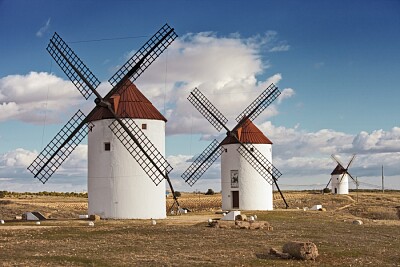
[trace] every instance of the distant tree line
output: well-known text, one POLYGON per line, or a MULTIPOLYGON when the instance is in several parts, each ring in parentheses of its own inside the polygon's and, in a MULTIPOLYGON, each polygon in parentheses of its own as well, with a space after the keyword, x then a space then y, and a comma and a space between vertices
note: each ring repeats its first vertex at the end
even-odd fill
POLYGON ((49 192, 45 191, 39 192, 14 192, 4 191, 0 191, 0 198, 3 198, 7 196, 14 197, 29 196, 27 195, 34 196, 51 196, 70 197, 78 197, 87 198, 88 196, 87 192, 83 193, 71 192, 49 192))

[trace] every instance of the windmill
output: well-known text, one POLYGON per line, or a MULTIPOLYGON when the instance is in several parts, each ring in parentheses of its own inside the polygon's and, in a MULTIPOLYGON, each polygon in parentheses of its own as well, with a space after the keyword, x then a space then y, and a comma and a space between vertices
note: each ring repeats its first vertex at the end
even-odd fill
POLYGON ((349 192, 349 176, 353 181, 358 187, 358 183, 349 172, 348 170, 352 164, 357 154, 353 154, 352 157, 347 165, 346 169, 343 164, 336 156, 332 154, 331 157, 336 164, 337 162, 337 165, 331 174, 331 177, 326 186, 326 189, 328 186, 330 182, 331 184, 331 189, 333 193, 338 194, 348 194, 349 192))
POLYGON ((272 184, 275 184, 287 208, 288 205, 276 181, 281 175, 280 171, 271 164, 272 158, 272 144, 252 122, 255 118, 273 102, 281 93, 274 84, 271 84, 236 118, 237 124, 231 131, 225 126, 228 120, 196 87, 190 94, 188 99, 205 118, 219 131, 225 129, 227 135, 225 139, 220 142, 213 140, 211 144, 202 152, 182 175, 182 177, 191 187, 195 183, 221 154, 221 178, 222 200, 222 209, 227 210, 235 209, 250 210, 271 210, 273 198, 272 189, 272 184), (256 140, 260 142, 251 142, 256 140))
POLYGON ((55 172, 84 138, 88 135, 88 194, 89 198, 88 209, 89 214, 98 214, 105 218, 165 218, 166 214, 165 199, 165 180, 167 181, 175 201, 174 205, 179 206, 174 190, 168 175, 172 168, 163 156, 165 147, 165 119, 140 92, 133 83, 166 48, 176 39, 177 33, 166 23, 108 80, 113 87, 103 98, 96 89, 101 83, 68 45, 62 39, 57 33, 53 35, 46 49, 86 100, 94 93, 96 107, 86 116, 80 109, 73 116, 30 165, 27 169, 44 184, 55 172), (151 126, 156 134, 151 134, 151 126), (150 125, 153 120, 157 126, 150 125))

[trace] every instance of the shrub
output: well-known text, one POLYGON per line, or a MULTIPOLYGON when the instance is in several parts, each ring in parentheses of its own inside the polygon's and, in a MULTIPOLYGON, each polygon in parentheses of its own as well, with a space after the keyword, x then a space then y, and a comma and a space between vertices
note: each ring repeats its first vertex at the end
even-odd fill
POLYGON ((181 197, 181 193, 179 191, 175 191, 175 196, 177 197, 181 197))
POLYGON ((4 198, 6 196, 7 192, 8 191, 0 191, 0 198, 4 198))
POLYGON ((212 189, 208 189, 208 191, 204 194, 207 195, 214 195, 214 191, 212 189))
POLYGON ((323 191, 323 193, 330 193, 331 191, 332 190, 328 188, 324 188, 323 191))

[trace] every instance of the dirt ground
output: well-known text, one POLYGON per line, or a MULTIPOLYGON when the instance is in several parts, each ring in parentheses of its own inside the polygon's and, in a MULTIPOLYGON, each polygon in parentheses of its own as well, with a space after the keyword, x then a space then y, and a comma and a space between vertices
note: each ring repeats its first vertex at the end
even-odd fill
POLYGON ((77 219, 79 214, 85 214, 87 209, 87 198, 74 198, 29 196, 0 199, 0 219, 6 220, 5 224, 0 225, 0 266, 130 266, 134 265, 155 266, 251 266, 255 265, 288 266, 400 266, 400 223, 395 207, 400 205, 400 192, 376 192, 352 193, 348 196, 342 196, 302 192, 289 192, 285 194, 291 209, 283 209, 283 201, 276 197, 274 203, 277 208, 273 211, 246 211, 241 214, 257 215, 259 221, 267 221, 273 226, 274 230, 222 229, 207 227, 208 218, 218 219, 222 216, 211 208, 178 216, 169 216, 164 220, 157 220, 157 225, 152 225, 150 220, 107 220, 95 221, 93 226, 88 225, 89 221, 77 219), (291 259, 280 259, 268 254, 270 247, 280 249, 287 241, 311 241, 317 245, 320 256, 314 261, 302 261, 291 259), (39 226, 32 222, 12 220, 17 216, 27 211, 39 211, 54 220, 42 221, 39 226), (320 203, 327 211, 317 211, 303 210, 320 203), (363 225, 352 224, 355 219, 363 220, 363 225))

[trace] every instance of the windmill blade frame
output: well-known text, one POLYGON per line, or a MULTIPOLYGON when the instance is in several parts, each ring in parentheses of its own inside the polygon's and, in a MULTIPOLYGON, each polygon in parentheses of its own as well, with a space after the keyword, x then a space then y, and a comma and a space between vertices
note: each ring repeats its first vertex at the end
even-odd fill
POLYGON ((157 185, 174 169, 171 166, 154 145, 146 136, 135 122, 131 120, 125 120, 117 119, 109 125, 110 129, 125 147, 139 165, 148 175, 153 182, 157 185), (132 132, 136 134, 128 134, 132 132))
MULTIPOLYGON (((129 79, 133 82, 150 66, 155 59, 159 57, 164 50, 177 38, 177 34, 175 33, 174 28, 172 28, 166 23, 162 28, 155 33, 129 60, 108 80, 112 86, 116 86, 120 83, 127 79, 129 79)), ((113 93, 111 90, 108 96, 113 93)))
POLYGON ((200 113, 211 123, 218 132, 223 128, 225 128, 228 132, 229 130, 225 125, 228 121, 228 119, 216 108, 198 88, 195 88, 190 94, 188 98, 187 98, 200 113))
POLYGON ((332 180, 332 177, 331 177, 328 182, 325 188, 328 188, 329 185, 332 180))
POLYGON ((215 161, 223 152, 223 148, 219 142, 215 138, 203 151, 195 160, 186 170, 181 176, 185 181, 187 183, 192 187, 197 181, 209 168, 215 161))
POLYGON ((339 181, 339 183, 341 183, 344 177, 347 173, 347 171, 344 171, 339 181))
POLYGON ((347 170, 344 168, 344 164, 333 154, 331 154, 331 158, 342 168, 345 170, 347 170))
POLYGON ((346 169, 347 170, 350 168, 356 156, 356 154, 353 154, 352 157, 349 162, 346 169))
POLYGON ((241 143, 237 150, 253 167, 268 183, 272 185, 282 174, 277 168, 273 166, 271 162, 265 157, 264 157, 256 147, 251 144, 245 144, 241 143))
POLYGON ((49 143, 28 167, 27 169, 44 184, 45 184, 52 175, 55 172, 87 135, 88 131, 87 130, 88 126, 85 120, 85 114, 79 109, 49 143))
MULTIPOLYGON (((97 97, 95 102, 97 106, 101 106, 107 108, 122 127, 118 129, 121 137, 121 129, 129 130, 117 116, 113 110, 110 103, 104 100, 96 90, 100 82, 95 76, 75 53, 63 40, 57 33, 55 33, 46 49, 64 72, 87 100, 93 92, 97 97)), ((134 80, 140 76, 143 72, 169 45, 177 36, 173 29, 166 23, 144 46, 118 71, 112 77, 109 82, 116 86, 107 94, 106 99, 113 94, 121 83, 125 78, 131 78, 135 74, 134 80), (144 67, 140 68, 143 63, 144 67), (161 48, 157 47, 161 44, 161 48)), ((54 158, 61 158, 56 156, 70 140, 74 140, 72 150, 77 146, 74 139, 81 141, 85 136, 80 135, 76 138, 74 137, 83 127, 87 121, 87 115, 84 119, 84 114, 79 110, 67 124, 61 130, 45 149, 42 155, 35 161, 31 165, 28 169, 31 171, 36 171, 35 177, 45 169, 45 176, 42 178, 45 183, 55 171, 69 155, 73 151, 61 154, 66 156, 57 165, 51 164, 51 167, 46 167, 54 158), (66 140, 61 139, 60 135, 66 133, 70 133, 66 140), (54 150, 54 140, 60 140, 54 150), (42 166, 45 158, 51 158, 42 166), (70 127, 71 123, 76 127, 70 127), (55 153, 49 157, 49 153, 55 153), (78 120, 80 125, 76 125, 78 120)), ((152 164, 156 160, 160 160, 159 154, 155 153, 156 157, 151 160, 152 164)), ((137 140, 130 131, 126 133, 133 140, 137 140)), ((169 171, 173 168, 168 164, 164 169, 169 171)), ((144 133, 138 137, 143 139, 144 133)), ((167 161, 162 157, 163 160, 162 165, 167 161)), ((150 148, 153 150, 154 145, 151 144, 150 148)), ((71 150, 68 145, 67 151, 71 150)), ((149 158, 151 156, 145 155, 149 158)))
POLYGON ((240 145, 237 150, 252 166, 266 181, 272 185, 272 181, 277 188, 287 208, 290 207, 289 206, 277 182, 278 179, 282 174, 267 158, 262 155, 256 147, 251 144, 244 144, 235 136, 240 145))
POLYGON ((55 32, 50 41, 46 49, 55 61, 79 91, 86 100, 90 97, 95 89, 99 86, 100 82, 98 79, 75 53, 64 41, 59 35, 55 32))
POLYGON ((358 185, 358 181, 357 183, 356 179, 354 179, 352 175, 348 172, 347 173, 356 185, 358 185))
POLYGON ((253 121, 259 116, 259 114, 267 108, 281 93, 276 86, 272 83, 241 113, 236 117, 236 121, 239 122, 245 117, 253 121))

